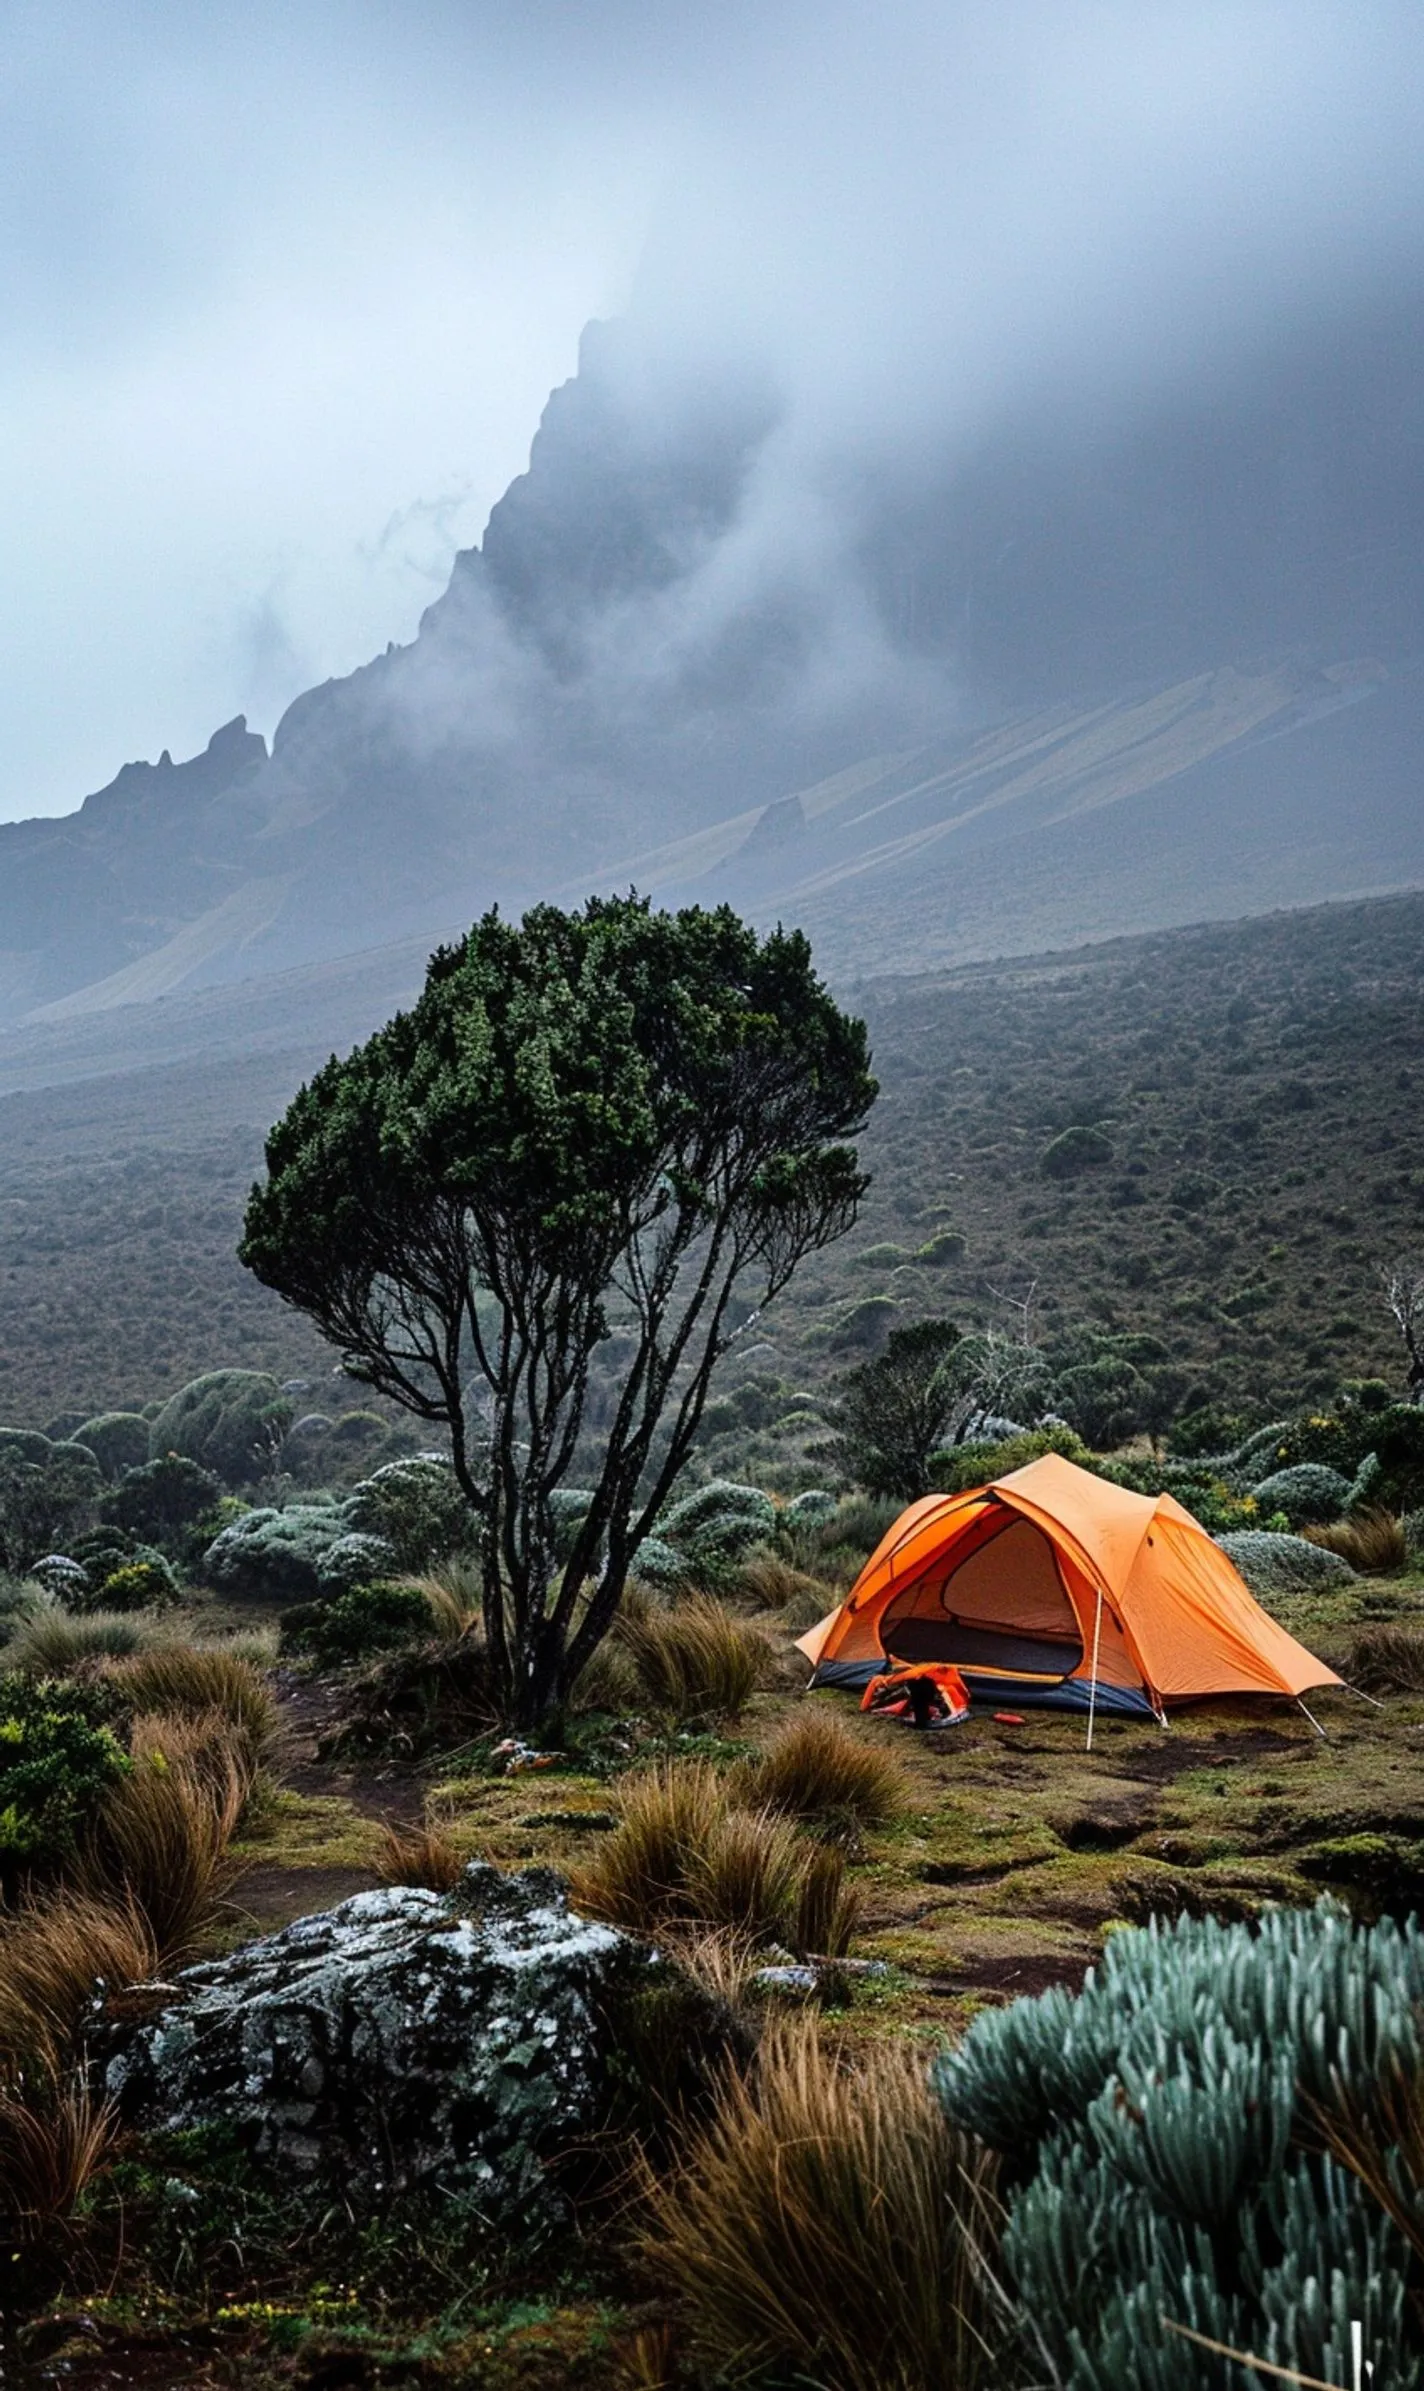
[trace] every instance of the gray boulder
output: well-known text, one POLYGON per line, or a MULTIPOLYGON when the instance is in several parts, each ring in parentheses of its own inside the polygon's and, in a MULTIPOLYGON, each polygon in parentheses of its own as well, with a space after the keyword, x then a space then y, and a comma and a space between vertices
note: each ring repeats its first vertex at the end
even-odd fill
POLYGON ((450 1896, 406 1886, 365 1893, 178 1977, 161 2012, 119 2032, 106 2069, 106 2089, 130 2119, 165 2132, 221 2125, 289 2179, 335 2179, 354 2202, 374 2204, 417 2187, 472 2199, 490 2222, 529 2231, 557 2216, 544 2162, 596 2119, 608 2078, 609 2011, 654 1965, 646 1951, 615 1930, 571 1915, 561 1878, 542 1868, 509 1875, 477 1862, 450 1896))

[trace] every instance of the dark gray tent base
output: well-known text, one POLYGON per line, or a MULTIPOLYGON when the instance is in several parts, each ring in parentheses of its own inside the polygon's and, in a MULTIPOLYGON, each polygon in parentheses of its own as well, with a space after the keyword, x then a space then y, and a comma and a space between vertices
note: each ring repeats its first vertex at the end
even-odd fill
MULTIPOLYGON (((1055 1683, 984 1676, 961 1666, 960 1673, 973 1703, 981 1707, 1046 1708, 1086 1714, 1092 1706, 1098 1714, 1150 1718, 1156 1715, 1146 1693, 1098 1682, 1095 1702, 1090 1702, 1090 1685, 1087 1679, 1075 1678, 1055 1683)), ((861 1691, 875 1678, 899 1664, 881 1659, 852 1662, 829 1661, 816 1666, 812 1684, 861 1691)))

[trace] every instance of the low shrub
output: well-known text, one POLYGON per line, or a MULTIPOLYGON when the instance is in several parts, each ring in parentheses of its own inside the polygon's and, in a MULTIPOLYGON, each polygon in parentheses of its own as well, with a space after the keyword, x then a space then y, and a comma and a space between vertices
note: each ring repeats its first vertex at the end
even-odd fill
POLYGON ((630 1583, 647 1585, 665 1592, 689 1589, 691 1582, 691 1567, 685 1555, 659 1536, 648 1536, 639 1543, 630 1559, 630 1583))
POLYGON ((1353 1640, 1344 1671, 1347 1682, 1374 1695, 1397 1693, 1424 1693, 1424 1631, 1388 1623, 1366 1629, 1353 1640))
POLYGON ((1318 2381, 1417 2384, 1424 2347, 1410 2302, 1408 2253, 1395 2226, 1318 2146, 1312 2110, 1331 2098, 1343 2070, 1347 2087, 1374 2081, 1396 2053, 1415 2051, 1415 2017, 1424 1986, 1424 1936, 1416 1925, 1359 1927, 1329 1907, 1312 1912, 1269 1911, 1250 1928, 1201 1918, 1116 1933, 1077 1997, 1059 1990, 975 2017, 959 2045, 937 2061, 936 2083, 951 2122, 1011 2156, 1016 2175, 1001 2252, 1007 2277, 1037 2337, 1041 2369, 1068 2391, 1096 2391, 1109 2384, 1189 2385, 1208 2379, 1164 2319, 1318 2381), (1351 2359, 1356 2327, 1364 2349, 1351 2359))
POLYGON ((818 1529, 835 1516, 840 1499, 827 1489, 809 1489, 793 1497, 784 1505, 778 1521, 778 1532, 785 1528, 796 1534, 807 1528, 818 1529))
POLYGON ((1380 1474, 1371 1487, 1372 1499, 1393 1512, 1403 1513, 1424 1503, 1424 1405, 1396 1403, 1383 1411, 1364 1416, 1364 1440, 1380 1462, 1380 1474))
POLYGON ((440 1455, 421 1454, 387 1463, 352 1489, 343 1506, 351 1530, 380 1539, 392 1552, 396 1569, 408 1572, 424 1571, 450 1554, 474 1548, 478 1541, 478 1528, 449 1461, 440 1455))
POLYGON ((819 1704, 809 1704, 787 1721, 756 1760, 748 1764, 738 1779, 738 1789, 752 1806, 807 1819, 849 1822, 861 1827, 882 1826, 904 1813, 909 1790, 903 1769, 890 1754, 856 1734, 843 1720, 819 1704))
POLYGON ((1041 1174, 1049 1179, 1066 1180, 1111 1163, 1114 1151, 1111 1141, 1104 1131, 1087 1125, 1075 1124, 1065 1129, 1052 1139, 1040 1154, 1038 1167, 1041 1174))
POLYGON ((46 1554, 33 1561, 28 1574, 51 1601, 69 1609, 83 1609, 90 1594, 90 1580, 84 1566, 71 1556, 60 1554, 46 1554))
POLYGON ((268 1373, 239 1368, 226 1368, 208 1372, 184 1385, 164 1405, 150 1427, 150 1453, 155 1458, 175 1454, 186 1457, 234 1488, 244 1487, 263 1475, 294 1413, 277 1380, 268 1373))
POLYGON ((841 1499, 830 1514, 788 1531, 783 1514, 776 1541, 801 1570, 840 1591, 846 1589, 905 1507, 898 1498, 852 1494, 841 1499))
POLYGON ((8 1667, 50 1677, 66 1677, 89 1661, 139 1653, 151 1647, 155 1632, 152 1622, 135 1614, 98 1612, 74 1614, 51 1602, 34 1605, 20 1621, 5 1653, 8 1667))
POLYGON ((131 1766, 110 1725, 115 1706, 104 1689, 10 1674, 0 1677, 0 1885, 13 1884, 21 1875, 52 1870, 71 1855, 79 1836, 106 1793, 131 1766))
POLYGON ((325 1500, 321 1503, 293 1504, 281 1510, 262 1508, 248 1510, 225 1526, 204 1551, 201 1566, 204 1579, 220 1593, 239 1598, 300 1602, 314 1600, 320 1592, 319 1564, 329 1549, 349 1532, 345 1513, 339 1505, 325 1500))
POLYGON ((1306 1539, 1320 1549, 1341 1557, 1353 1571, 1363 1574, 1397 1574, 1408 1565, 1408 1550, 1403 1520, 1382 1509, 1370 1509, 1328 1525, 1307 1527, 1303 1532, 1306 1539))
POLYGON ((216 1712, 231 1726, 250 1776, 269 1759, 277 1740, 280 1721, 277 1703, 258 1666, 221 1646, 171 1643, 111 1664, 104 1679, 132 1712, 202 1718, 216 1712))
POLYGON ((1320 1464, 1302 1463, 1272 1473, 1252 1486, 1249 1492, 1263 1518, 1279 1512, 1287 1518, 1292 1529, 1336 1520, 1348 1505, 1352 1482, 1339 1472, 1320 1464))
POLYGON ((1410 1563, 1416 1566, 1424 1561, 1424 1509, 1416 1509, 1405 1515, 1403 1522, 1406 1550, 1410 1563))
POLYGON ((757 1487, 731 1481, 715 1479, 679 1499, 662 1513, 657 1523, 657 1535, 680 1552, 692 1563, 708 1567, 719 1561, 733 1562, 750 1547, 774 1533, 778 1514, 772 1498, 757 1487))
POLYGON ((759 1945, 780 1944, 796 1947, 803 1898, 816 1931, 825 1931, 832 1887, 817 1847, 798 1835, 788 1821, 741 1807, 709 1763, 677 1762, 655 1767, 624 1782, 618 1793, 620 1825, 574 1879, 575 1900, 591 1913, 636 1932, 661 1935, 726 1931, 759 1945), (817 1891, 805 1892, 812 1871, 819 1871, 817 1891))
POLYGON ((72 1441, 84 1446, 93 1453, 106 1479, 117 1480, 125 1471, 143 1466, 150 1458, 150 1424, 141 1414, 132 1412, 112 1412, 97 1416, 81 1424, 73 1433, 72 1441))
POLYGON ((624 1602, 614 1632, 633 1665, 642 1694, 655 1709, 678 1721, 731 1721, 739 1718, 768 1673, 771 1651, 767 1637, 709 1596, 694 1596, 669 1607, 624 1602))
POLYGON ((932 1456, 930 1464, 931 1491, 949 1494, 965 1491, 997 1479, 1051 1452, 1084 1467, 1092 1467, 1094 1457, 1080 1435, 1064 1422, 1023 1432, 995 1443, 972 1443, 946 1448, 932 1456))
POLYGON ((356 1664, 428 1639, 432 1628, 431 1606, 422 1587, 405 1584, 376 1583, 356 1586, 330 1600, 307 1605, 287 1615, 282 1624, 282 1649, 305 1654, 322 1666, 333 1667, 356 1664))
POLYGON ((173 1606, 181 1600, 181 1594, 174 1572, 161 1555, 154 1554, 127 1560, 109 1571, 76 1608, 119 1613, 147 1610, 151 1611, 173 1606))
POLYGON ((853 2059, 800 2024, 769 2031, 749 2072, 727 2074, 713 2117, 692 2141, 681 2167, 648 2188, 652 2216, 644 2240, 645 2262, 686 2313, 700 2358, 730 2380, 753 2372, 850 2391, 969 2391, 1001 2383, 1002 2321, 990 2292, 990 2261, 997 2229, 996 2162, 968 2136, 949 2128, 928 2087, 923 2056, 912 2043, 876 2043, 853 2059))
POLYGON ((189 1534, 216 1509, 222 1497, 222 1482, 216 1474, 183 1454, 161 1450, 155 1459, 127 1472, 101 1503, 102 1518, 108 1525, 167 1549, 186 1551, 189 1534))
POLYGON ((394 1548, 385 1538, 353 1530, 339 1537, 325 1549, 317 1563, 317 1575, 321 1596, 325 1599, 337 1598, 389 1577, 398 1565, 394 1548))
POLYGON ((91 1899, 69 1891, 22 1905, 0 1933, 0 2077, 19 2067, 59 2069, 68 2058, 82 2024, 105 1993, 154 1976, 160 1954, 146 1919, 132 1902, 91 1899))
POLYGON ((87 1448, 28 1432, 0 1429, 0 1570, 22 1574, 42 1555, 58 1552, 88 1525, 103 1482, 99 1465, 87 1448))
POLYGON ((1351 1582, 1355 1573, 1346 1559, 1302 1537, 1259 1530, 1227 1532, 1215 1539, 1256 1597, 1266 1604, 1273 1598, 1328 1591, 1351 1582))

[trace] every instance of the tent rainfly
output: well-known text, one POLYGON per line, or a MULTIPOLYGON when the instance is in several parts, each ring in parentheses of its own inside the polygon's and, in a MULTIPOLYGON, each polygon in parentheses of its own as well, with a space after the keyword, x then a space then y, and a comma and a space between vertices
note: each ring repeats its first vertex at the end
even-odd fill
POLYGON ((862 1687, 887 1666, 949 1661, 978 1700, 1163 1717, 1165 1704, 1225 1693, 1289 1696, 1342 1680, 1267 1616, 1222 1550, 1173 1497, 1129 1493, 1051 1453, 980 1489, 916 1501, 898 1519, 867 1562, 845 1602, 798 1642, 814 1669, 813 1684, 862 1687))

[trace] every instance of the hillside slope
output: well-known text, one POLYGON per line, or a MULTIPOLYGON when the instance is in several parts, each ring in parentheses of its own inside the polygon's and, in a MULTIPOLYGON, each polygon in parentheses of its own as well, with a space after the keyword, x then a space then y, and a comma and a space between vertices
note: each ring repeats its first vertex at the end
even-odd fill
MULTIPOLYGON (((1155 1335, 1192 1385, 1240 1403, 1329 1394, 1343 1376, 1398 1373, 1398 1354, 1373 1275, 1380 1258, 1424 1241, 1424 1175, 1416 1124, 1424 1074, 1424 896, 1408 896, 1128 940, 937 975, 842 984, 841 993, 869 1017, 882 1090, 864 1147, 875 1182, 856 1233, 806 1268, 734 1375, 795 1389, 852 1360, 892 1322, 935 1312, 988 1321, 1034 1285, 1041 1328, 1076 1322, 1155 1335), (1072 1180, 1044 1175, 1050 1140, 1075 1121, 1102 1130, 1107 1156, 1072 1180), (921 1250, 946 1231, 963 1237, 928 1260, 921 1250)), ((311 1068, 373 1027, 419 983, 420 956, 412 947, 364 965, 291 974, 279 1009, 268 982, 199 998, 201 1049, 184 1051, 179 1009, 167 1060, 149 1067, 122 1046, 123 1013, 0 1039, 0 1281, 5 1303, 0 1418, 28 1425, 161 1396, 204 1367, 243 1362, 320 1382, 333 1362, 301 1320, 246 1277, 233 1258, 243 1204, 268 1126, 311 1068)))

